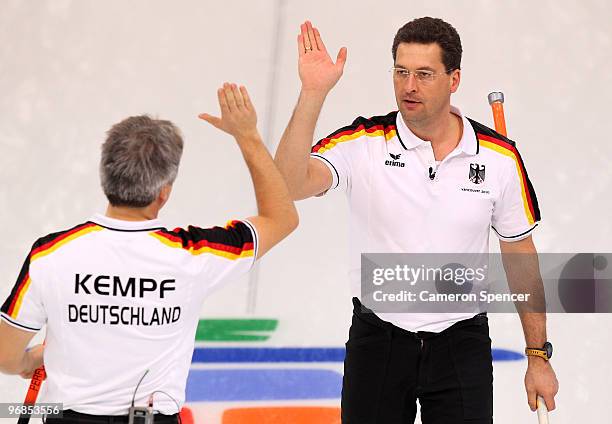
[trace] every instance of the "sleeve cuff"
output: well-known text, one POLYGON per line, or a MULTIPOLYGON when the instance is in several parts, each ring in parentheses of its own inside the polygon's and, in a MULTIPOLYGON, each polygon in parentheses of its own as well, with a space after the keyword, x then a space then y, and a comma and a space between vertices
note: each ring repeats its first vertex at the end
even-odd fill
POLYGON ((323 194, 330 190, 336 189, 339 185, 340 180, 339 178, 339 174, 337 170, 331 161, 319 154, 311 153, 311 157, 319 160, 325 164, 329 169, 332 175, 332 183, 329 189, 324 192, 323 194))
POLYGON ((501 234, 495 227, 491 227, 495 232, 500 240, 508 242, 514 242, 522 240, 530 236, 533 231, 538 225, 540 223, 535 223, 533 226, 525 231, 512 235, 501 234))
POLYGON ((241 220, 251 231, 252 235, 254 248, 253 255, 253 259, 251 264, 251 268, 253 267, 257 259, 258 251, 259 238, 258 235, 255 225, 253 225, 250 221, 246 220, 241 220))
POLYGON ((37 328, 19 323, 11 318, 6 314, 1 312, 0 317, 0 318, 10 325, 21 330, 22 330, 35 333, 41 330, 42 327, 38 328, 37 328))

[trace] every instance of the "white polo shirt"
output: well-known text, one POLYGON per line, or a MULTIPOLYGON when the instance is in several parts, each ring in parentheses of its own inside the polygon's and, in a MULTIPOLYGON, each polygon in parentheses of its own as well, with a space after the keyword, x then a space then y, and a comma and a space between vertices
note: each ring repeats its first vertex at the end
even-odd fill
MULTIPOLYGON (((336 131, 313 146, 311 156, 328 165, 333 177, 331 189, 346 191, 350 209, 350 266, 349 273, 352 295, 360 297, 360 253, 488 253, 490 227, 503 241, 516 241, 527 237, 537 225, 540 215, 536 196, 515 143, 487 127, 463 116, 459 110, 453 107, 452 112, 461 117, 463 122, 463 134, 458 146, 437 165, 435 160, 431 143, 421 139, 411 132, 397 111, 367 119, 360 116, 350 125, 336 131)), ((465 313, 423 314, 399 313, 378 313, 379 317, 407 330, 439 332, 458 321, 474 315, 465 313)))
MULTIPOLYGON (((205 296, 227 279, 249 270, 256 256, 257 240, 255 228, 248 221, 231 221, 225 226, 206 229, 191 226, 186 229, 166 230, 159 220, 130 222, 97 215, 86 223, 39 239, 34 245, 24 264, 15 286, 1 309, 1 317, 8 323, 23 330, 36 331, 47 325, 44 359, 47 376, 40 398, 41 402, 62 402, 64 408, 95 415, 126 415, 137 384, 147 368, 148 372, 138 390, 136 405, 146 406, 149 395, 158 390, 164 391, 182 405, 185 397, 185 389, 202 302, 205 296)), ((166 414, 177 413, 176 404, 165 395, 155 394, 154 409, 166 414)))

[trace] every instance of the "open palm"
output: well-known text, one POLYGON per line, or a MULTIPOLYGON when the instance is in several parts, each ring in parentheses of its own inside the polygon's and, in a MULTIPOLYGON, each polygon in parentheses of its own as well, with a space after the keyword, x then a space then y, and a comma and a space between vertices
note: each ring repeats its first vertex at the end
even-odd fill
POLYGON ((332 60, 321 38, 319 31, 307 20, 301 27, 301 32, 298 36, 298 50, 299 54, 298 67, 300 79, 302 83, 302 90, 328 92, 332 89, 342 75, 347 56, 347 49, 343 47, 339 51, 335 64, 332 60))

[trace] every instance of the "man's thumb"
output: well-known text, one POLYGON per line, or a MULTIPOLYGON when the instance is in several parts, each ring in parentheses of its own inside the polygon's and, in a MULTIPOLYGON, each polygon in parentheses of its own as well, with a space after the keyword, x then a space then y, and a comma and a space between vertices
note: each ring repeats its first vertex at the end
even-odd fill
POLYGON ((206 113, 203 113, 197 116, 201 119, 204 120, 217 128, 220 128, 221 123, 221 119, 217 117, 210 115, 206 113))
POLYGON ((338 53, 337 58, 336 65, 341 67, 342 68, 343 68, 346 62, 347 58, 347 49, 346 47, 342 47, 338 53))

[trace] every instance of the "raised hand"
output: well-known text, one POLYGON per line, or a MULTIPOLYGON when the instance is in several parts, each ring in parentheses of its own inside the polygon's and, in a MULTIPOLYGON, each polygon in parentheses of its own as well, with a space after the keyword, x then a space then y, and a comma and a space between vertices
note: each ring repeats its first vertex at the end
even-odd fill
POLYGON ((238 87, 236 84, 224 83, 223 87, 219 88, 217 92, 221 113, 221 118, 204 113, 200 114, 199 117, 219 129, 233 136, 237 139, 241 139, 247 137, 259 136, 256 125, 257 123, 257 116, 245 86, 238 87))
POLYGON ((299 54, 298 69, 303 91, 314 91, 326 94, 333 88, 342 75, 347 56, 347 50, 344 46, 339 51, 335 64, 332 60, 322 40, 318 29, 314 28, 311 22, 307 21, 301 25, 301 32, 298 36, 298 50, 299 54))

